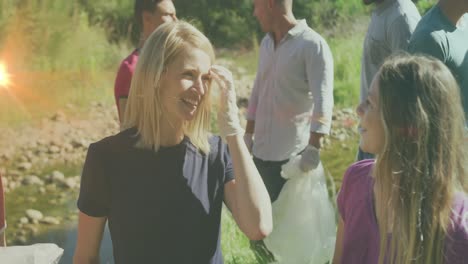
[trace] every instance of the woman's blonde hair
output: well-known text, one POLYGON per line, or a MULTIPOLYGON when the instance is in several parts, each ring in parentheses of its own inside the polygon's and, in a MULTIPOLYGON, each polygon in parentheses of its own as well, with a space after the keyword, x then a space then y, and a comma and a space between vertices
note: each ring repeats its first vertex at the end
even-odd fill
MULTIPOLYGON (((148 148, 153 148, 156 152, 159 148, 161 140, 160 123, 165 114, 160 99, 160 81, 162 76, 170 63, 189 49, 199 49, 205 52, 210 58, 213 64, 215 58, 214 51, 211 43, 202 33, 189 23, 180 21, 163 24, 154 31, 146 41, 142 50, 132 79, 129 96, 123 122, 123 128, 127 128, 136 127, 140 138, 138 144, 139 147, 148 148)), ((209 84, 195 115, 193 120, 184 124, 184 134, 188 136, 193 144, 203 152, 208 153, 210 148, 208 140, 210 123, 210 84, 209 84)))
POLYGON ((379 263, 384 263, 387 258, 389 263, 444 263, 444 244, 450 220, 450 216, 454 193, 458 189, 466 192, 466 155, 464 148, 464 114, 458 85, 452 74, 442 62, 429 57, 401 55, 387 61, 381 68, 378 77, 379 101, 385 134, 385 143, 383 152, 378 155, 374 169, 375 183, 380 197, 376 211, 380 212, 379 227, 381 238, 379 263), (393 239, 387 240, 390 232, 393 239))

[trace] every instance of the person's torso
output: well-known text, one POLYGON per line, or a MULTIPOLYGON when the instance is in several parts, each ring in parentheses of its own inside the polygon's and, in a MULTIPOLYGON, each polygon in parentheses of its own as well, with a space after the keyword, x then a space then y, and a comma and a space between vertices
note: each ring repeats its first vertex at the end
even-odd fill
POLYGON ((137 64, 139 56, 139 49, 136 49, 130 54, 121 62, 119 71, 115 81, 115 88, 114 95, 118 110, 119 106, 118 100, 122 97, 128 97, 130 89, 131 80, 137 64))
MULTIPOLYGON (((374 162, 369 160, 367 161, 361 161, 359 166, 365 165, 354 177, 353 183, 349 184, 347 192, 351 193, 345 202, 346 217, 343 238, 342 263, 351 264, 373 264, 378 262, 380 242, 380 237, 373 200, 373 196, 372 192, 374 183, 371 173, 374 162)), ((461 263, 468 258, 468 253, 465 249, 468 245, 468 198, 466 194, 457 191, 453 199, 450 224, 445 242, 445 263, 456 264, 461 263)), ((390 240, 392 235, 387 235, 390 240)))
POLYGON ((379 232, 375 217, 375 212, 373 204, 372 191, 373 181, 370 174, 374 162, 371 160, 364 160, 360 162, 362 168, 358 171, 359 175, 353 175, 354 180, 347 186, 349 195, 345 201, 346 218, 344 220, 344 232, 343 236, 342 263, 351 264, 374 264, 378 262, 380 238, 379 232))
POLYGON ((292 154, 305 148, 309 136, 311 116, 313 105, 313 95, 310 91, 309 82, 306 71, 306 64, 309 40, 318 43, 323 40, 319 35, 310 29, 297 35, 287 35, 275 48, 273 39, 268 35, 260 51, 260 60, 257 74, 259 79, 259 91, 255 122, 255 139, 253 149, 253 154, 260 159, 274 161, 285 160, 292 154))
MULTIPOLYGON (((457 80, 460 86, 465 115, 468 115, 468 31, 468 14, 465 14, 460 20, 459 25, 455 26, 443 13, 438 4, 436 5, 425 14, 414 33, 415 43, 418 43, 416 40, 424 37, 429 34, 438 40, 438 44, 433 52, 437 54, 442 53, 443 55, 442 61, 451 71, 457 80)), ((428 50, 429 55, 431 55, 431 50, 428 50)), ((425 44, 423 43, 419 43, 420 46, 425 44)))
POLYGON ((109 219, 109 227, 113 241, 114 255, 117 263, 187 263, 222 263, 222 256, 219 242, 221 209, 223 198, 222 168, 210 165, 209 157, 198 152, 186 137, 181 144, 173 147, 161 148, 156 152, 151 150, 134 148, 129 145, 121 149, 117 149, 112 158, 107 160, 110 179, 111 190, 109 219))
MULTIPOLYGON (((367 32, 364 40, 361 70, 361 91, 368 91, 375 75, 386 58, 399 51, 392 47, 391 43, 394 42, 404 41, 409 42, 410 38, 402 40, 393 40, 391 36, 406 37, 405 35, 392 34, 391 30, 399 30, 391 27, 393 23, 398 23, 401 21, 405 21, 406 27, 414 30, 420 18, 419 12, 414 4, 408 0, 387 0, 384 2, 373 11, 367 32)), ((361 96, 361 101, 365 99, 366 94, 361 96)))

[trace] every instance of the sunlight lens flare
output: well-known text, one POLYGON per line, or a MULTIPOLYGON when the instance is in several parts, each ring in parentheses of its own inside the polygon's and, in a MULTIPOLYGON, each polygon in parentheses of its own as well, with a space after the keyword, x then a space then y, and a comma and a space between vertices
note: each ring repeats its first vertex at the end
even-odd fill
POLYGON ((10 80, 9 75, 4 64, 0 62, 0 89, 6 89, 10 83, 10 80))

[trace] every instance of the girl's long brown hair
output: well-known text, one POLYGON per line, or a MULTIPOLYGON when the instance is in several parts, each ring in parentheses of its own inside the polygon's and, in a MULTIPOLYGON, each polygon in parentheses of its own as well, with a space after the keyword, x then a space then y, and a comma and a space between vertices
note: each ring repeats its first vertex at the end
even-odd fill
POLYGON ((383 152, 378 155, 374 171, 376 190, 379 194, 377 209, 381 238, 379 263, 417 263, 432 264, 444 262, 444 243, 449 223, 454 192, 458 189, 466 192, 466 155, 464 148, 464 135, 465 123, 459 88, 454 78, 448 69, 442 62, 429 57, 404 55, 392 58, 382 66, 378 77, 380 110, 385 133, 385 144, 383 152), (392 239, 386 240, 390 232, 392 239))

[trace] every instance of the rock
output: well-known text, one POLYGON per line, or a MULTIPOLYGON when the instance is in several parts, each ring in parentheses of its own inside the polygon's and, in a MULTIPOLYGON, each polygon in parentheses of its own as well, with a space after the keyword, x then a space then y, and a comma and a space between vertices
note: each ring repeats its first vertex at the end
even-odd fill
POLYGON ((33 234, 35 235, 36 234, 40 231, 39 230, 36 226, 32 225, 26 225, 24 228, 29 231, 33 234))
POLYGON ((13 178, 17 178, 17 177, 21 176, 21 172, 17 170, 9 170, 8 173, 9 176, 13 178))
POLYGON ((27 162, 23 162, 19 164, 18 164, 17 168, 22 171, 26 171, 30 169, 31 169, 32 165, 31 163, 27 162))
POLYGON ((65 175, 61 172, 56 170, 52 172, 51 177, 52 181, 58 183, 62 183, 65 179, 65 175))
POLYGON ((22 217, 19 219, 19 223, 22 224, 28 224, 29 222, 28 218, 26 217, 22 217))
POLYGON ((34 161, 35 156, 33 152, 29 150, 30 151, 28 151, 23 155, 27 158, 28 162, 30 162, 32 163, 33 159, 34 161))
POLYGON ((71 145, 73 144, 68 143, 64 143, 62 146, 62 148, 66 151, 71 151, 75 148, 71 145))
POLYGON ((19 184, 17 182, 11 181, 8 183, 8 187, 10 190, 14 190, 19 184))
POLYGON ((81 139, 73 139, 71 143, 71 145, 75 148, 83 148, 87 147, 87 142, 81 139))
POLYGON ((58 146, 54 145, 53 145, 49 147, 48 152, 50 154, 54 153, 58 153, 60 152, 60 148, 58 146))
POLYGON ((27 244, 27 240, 26 237, 22 236, 18 236, 16 239, 16 243, 20 245, 24 245, 27 244))
POLYGON ((30 176, 27 176, 22 180, 22 184, 27 186, 30 185, 40 185, 40 186, 44 185, 44 183, 38 176, 32 175, 28 175, 30 176))
POLYGON ((65 121, 66 119, 66 115, 62 112, 58 111, 60 112, 55 113, 50 119, 50 120, 55 121, 65 121))
POLYGON ((0 155, 0 159, 4 161, 9 161, 11 159, 10 155, 6 154, 7 153, 3 153, 1 154, 0 155))
POLYGON ((41 223, 52 225, 56 225, 60 224, 60 220, 54 217, 51 216, 47 216, 40 220, 41 223))
POLYGON ((72 189, 76 187, 77 185, 76 181, 74 180, 76 179, 71 178, 67 178, 63 183, 65 187, 70 188, 68 189, 72 189))
POLYGON ((31 221, 36 222, 42 219, 43 217, 42 211, 41 213, 40 211, 33 209, 29 209, 27 210, 26 211, 26 215, 31 221))
POLYGON ((50 184, 46 185, 46 191, 50 192, 55 191, 57 190, 57 186, 54 184, 50 184))
POLYGON ((347 137, 346 134, 342 133, 341 133, 337 135, 337 139, 340 141, 345 141, 347 137))

